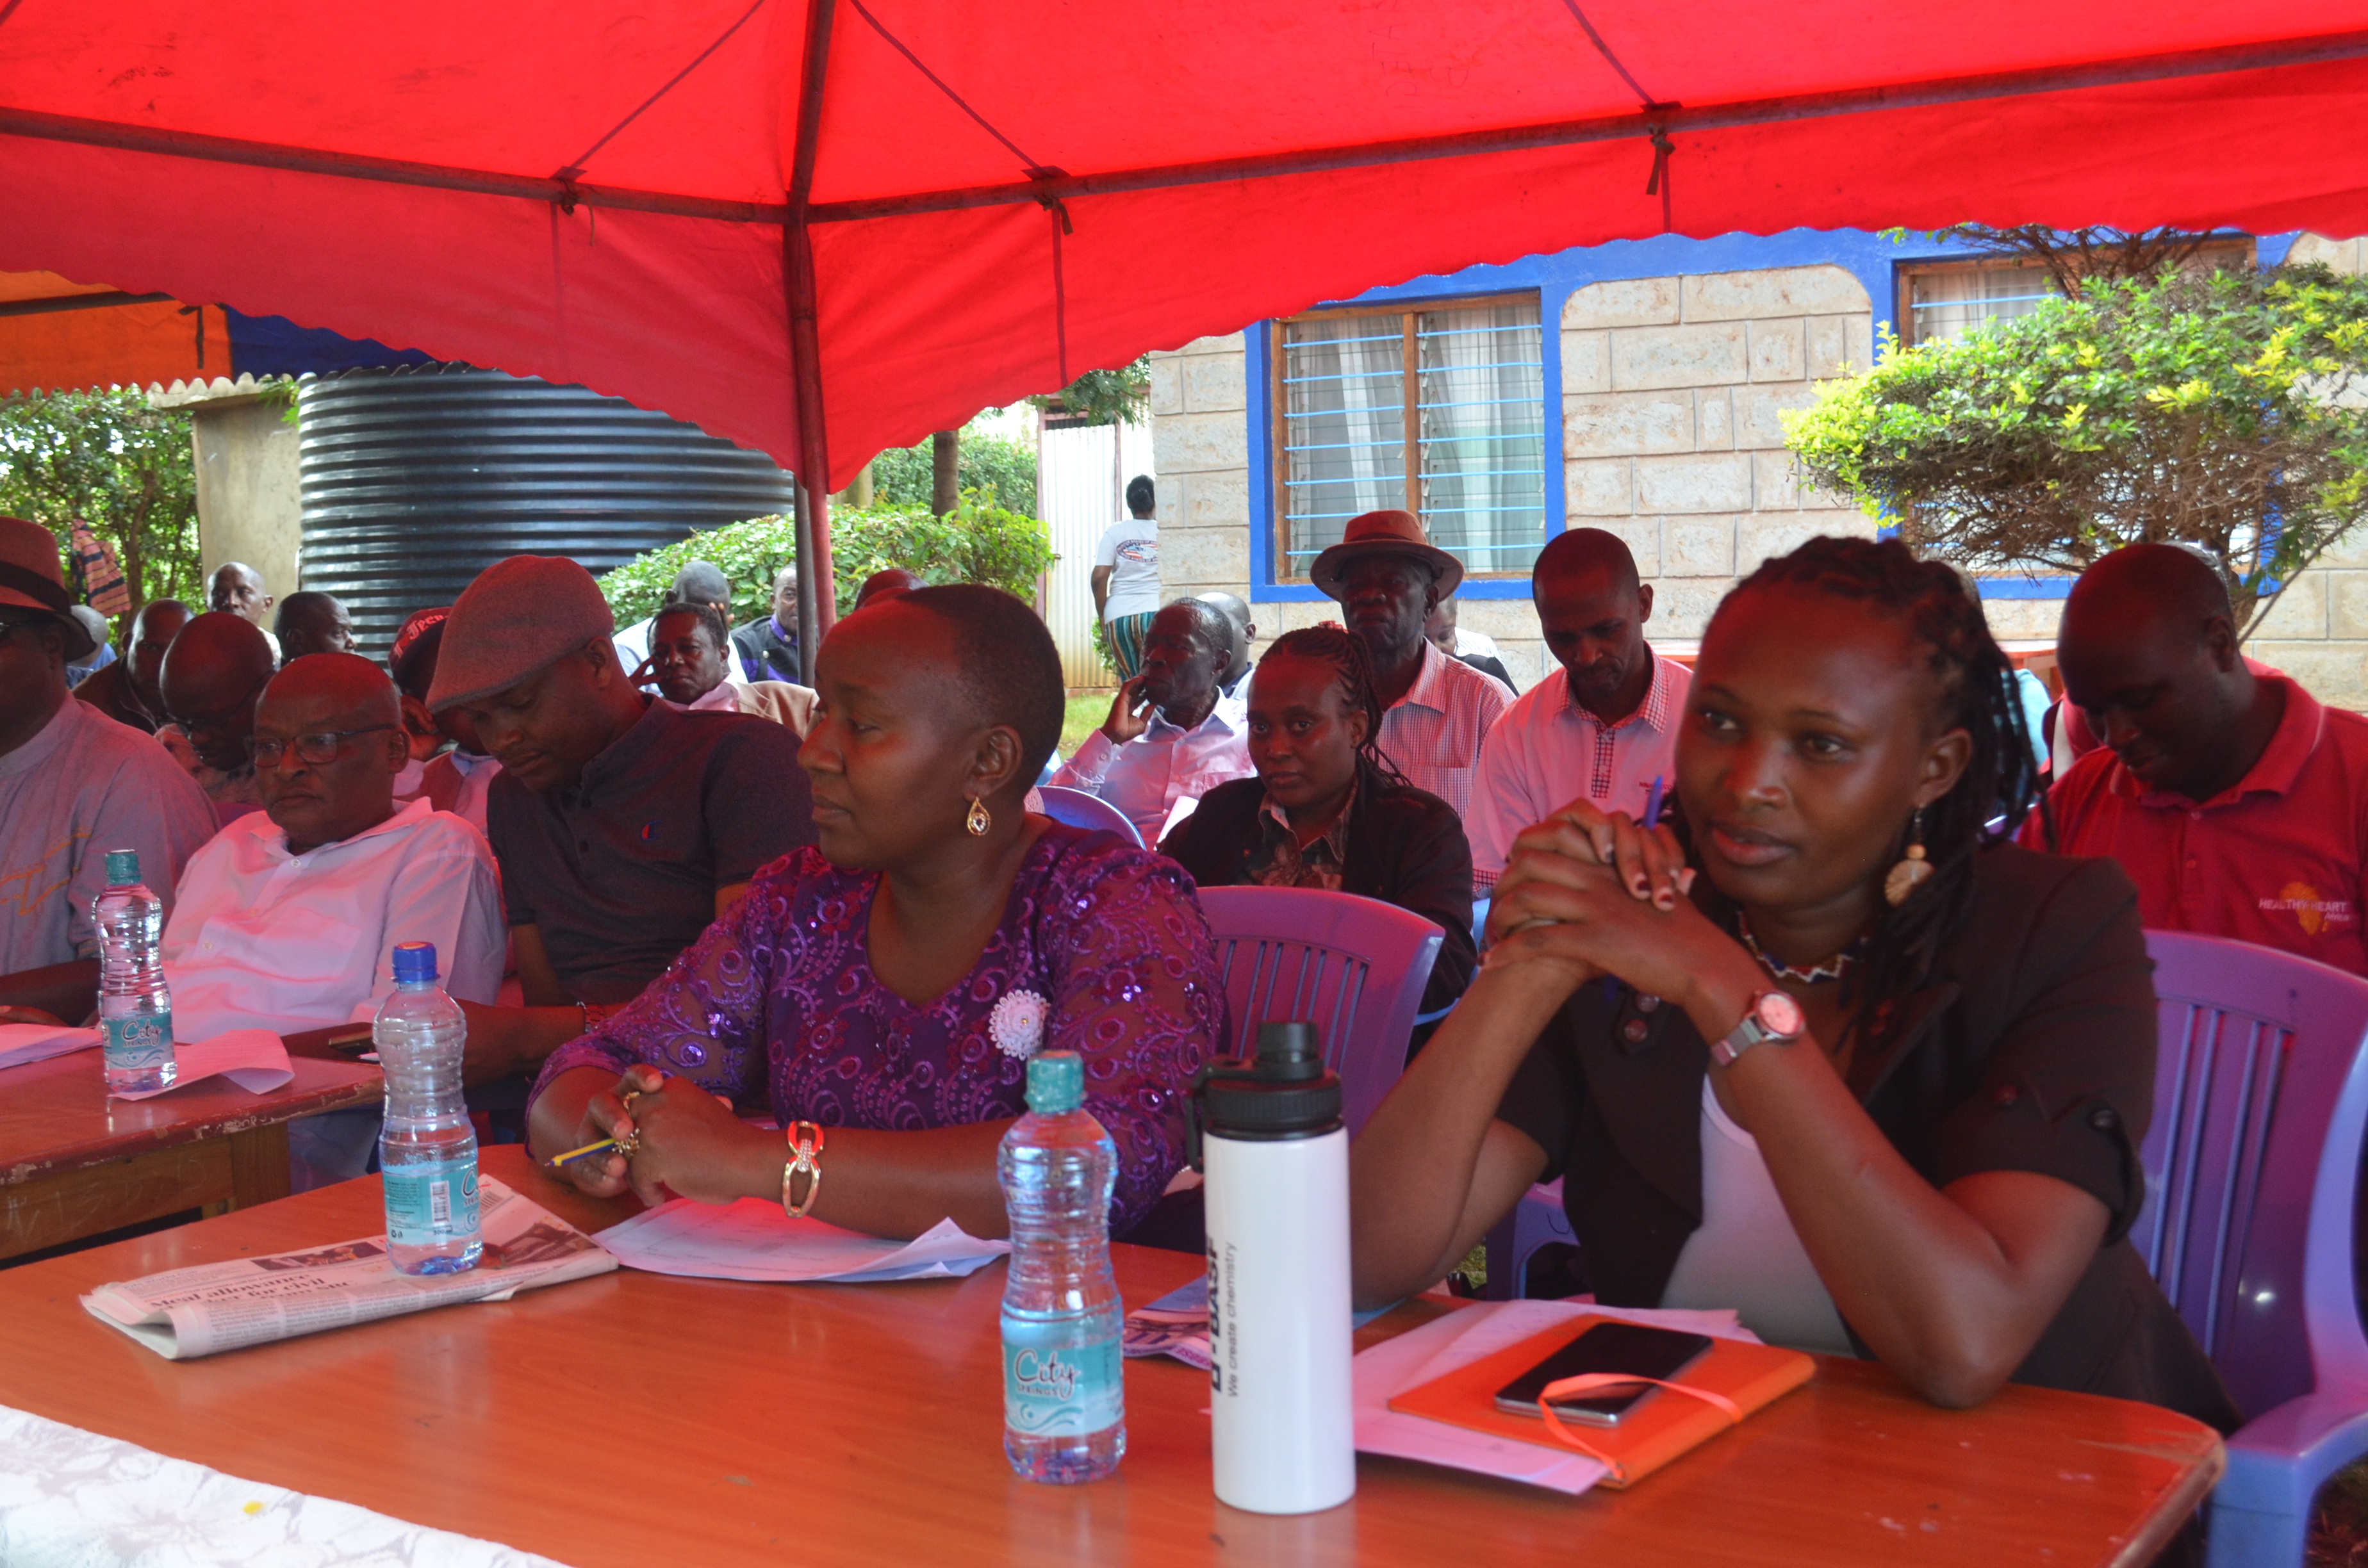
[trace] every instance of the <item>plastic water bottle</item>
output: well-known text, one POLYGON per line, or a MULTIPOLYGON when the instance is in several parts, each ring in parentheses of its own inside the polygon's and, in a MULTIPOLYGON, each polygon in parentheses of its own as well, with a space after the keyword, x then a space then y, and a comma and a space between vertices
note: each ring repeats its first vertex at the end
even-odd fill
POLYGON ((375 1016, 372 1036, 385 1078, 384 1119, 380 1140, 390 1256, 396 1269, 415 1275, 452 1274, 473 1267, 481 1253, 476 1137, 463 1102, 462 1062, 467 1020, 459 1006, 438 987, 435 948, 429 943, 404 943, 393 948, 394 989, 375 1016))
POLYGON ((997 1163, 1013 1244, 1001 1321, 1005 1377, 1005 1451, 1018 1475, 1038 1483, 1076 1483, 1098 1480, 1115 1470, 1125 1451, 1121 1343, 1122 1307, 1109 1256, 1108 1212, 1116 1173, 1115 1144, 1099 1122, 1083 1109, 1083 1064, 1074 1051, 1045 1051, 1028 1062, 1027 1100, 1030 1110, 1002 1139, 997 1163))
POLYGON ((100 1012, 105 1084, 110 1094, 145 1093, 171 1086, 176 1075, 170 997, 161 962, 160 946, 164 916, 162 901, 142 883, 137 850, 112 850, 106 853, 107 887, 93 903, 92 918, 100 946, 100 1012))
POLYGON ((1348 1147, 1339 1080, 1325 1067, 1315 1025, 1296 1021, 1262 1023, 1253 1061, 1212 1062, 1195 1085, 1194 1112, 1205 1176, 1205 1222, 1209 1264, 1212 1482, 1217 1499, 1238 1509, 1269 1514, 1311 1513, 1345 1503, 1355 1492, 1348 1147))

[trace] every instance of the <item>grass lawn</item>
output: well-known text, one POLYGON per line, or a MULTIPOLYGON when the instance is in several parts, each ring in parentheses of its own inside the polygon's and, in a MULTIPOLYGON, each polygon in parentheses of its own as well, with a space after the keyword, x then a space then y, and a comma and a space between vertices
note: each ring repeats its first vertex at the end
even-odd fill
POLYGON ((1087 734, 1099 728, 1108 719, 1114 688, 1075 690, 1067 698, 1059 751, 1063 758, 1072 756, 1087 734))

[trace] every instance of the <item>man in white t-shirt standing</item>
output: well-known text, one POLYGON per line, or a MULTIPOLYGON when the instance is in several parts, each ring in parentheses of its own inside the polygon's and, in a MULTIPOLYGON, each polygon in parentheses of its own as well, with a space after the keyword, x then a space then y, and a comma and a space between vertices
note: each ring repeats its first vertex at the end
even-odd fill
POLYGON ((1126 499, 1132 516, 1111 524, 1100 540, 1090 581, 1099 613, 1103 620, 1121 682, 1133 680, 1141 669, 1143 641, 1161 605, 1155 483, 1148 475, 1137 475, 1127 485, 1126 499))

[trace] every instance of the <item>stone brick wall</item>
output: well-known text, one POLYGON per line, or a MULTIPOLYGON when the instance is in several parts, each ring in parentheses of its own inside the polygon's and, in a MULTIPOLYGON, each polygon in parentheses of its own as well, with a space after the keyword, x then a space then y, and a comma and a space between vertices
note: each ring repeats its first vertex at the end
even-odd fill
MULTIPOLYGON (((1691 647, 1722 595, 1762 561, 1819 533, 1872 534, 1873 523, 1842 499, 1800 486, 1782 440, 1781 412, 1811 403, 1821 382, 1872 363, 1873 307, 1863 286, 1844 267, 1823 265, 1592 283, 1569 294, 1559 318, 1567 525, 1601 527, 1623 537, 1657 597, 1649 636, 1681 649, 1691 647)), ((1163 589, 1169 597, 1220 588, 1249 597, 1249 484, 1244 338, 1236 333, 1152 357, 1152 412, 1161 521, 1163 589)), ((2276 607, 2250 651, 2291 672, 2325 700, 2368 709, 2368 528, 2298 579, 2276 607)), ((1525 688, 1549 667, 1528 600, 1463 598, 1462 623, 1497 639, 1508 666, 1525 688)), ((1986 600, 1993 632, 2009 642, 2053 639, 2060 600, 1986 600)), ((1338 616, 1329 602, 1255 604, 1260 638, 1338 616)), ((2344 271, 2368 270, 2368 240, 2327 241, 2305 235, 2292 258, 2324 260, 2344 271)))

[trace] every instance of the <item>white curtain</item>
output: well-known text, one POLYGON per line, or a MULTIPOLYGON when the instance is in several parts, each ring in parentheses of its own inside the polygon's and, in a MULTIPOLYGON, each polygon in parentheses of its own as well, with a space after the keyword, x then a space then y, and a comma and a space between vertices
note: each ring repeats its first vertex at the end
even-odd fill
POLYGON ((1284 457, 1282 553, 1276 576, 1304 577, 1317 552, 1340 539, 1348 520, 1367 511, 1406 506, 1403 317, 1391 313, 1322 316, 1283 324, 1284 457))
POLYGON ((2058 292, 2049 273, 2038 267, 2006 266, 1944 269, 1910 273, 1909 290, 1914 342, 1953 337, 1984 322, 2026 315, 2058 292))
POLYGON ((1527 574, 1544 539, 1544 463, 1542 336, 1538 305, 1532 301, 1424 312, 1417 319, 1422 502, 1419 510, 1433 543, 1459 556, 1470 573, 1527 574))

